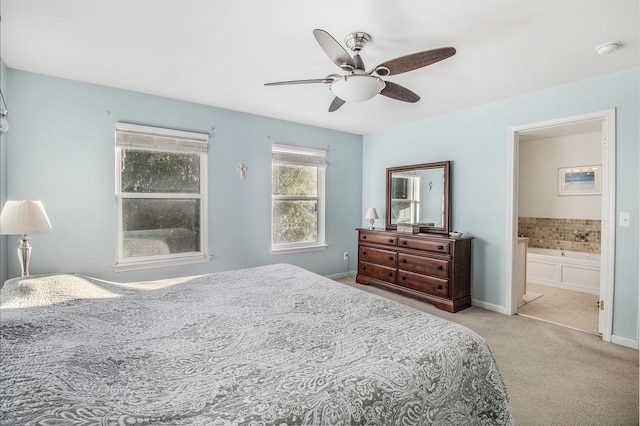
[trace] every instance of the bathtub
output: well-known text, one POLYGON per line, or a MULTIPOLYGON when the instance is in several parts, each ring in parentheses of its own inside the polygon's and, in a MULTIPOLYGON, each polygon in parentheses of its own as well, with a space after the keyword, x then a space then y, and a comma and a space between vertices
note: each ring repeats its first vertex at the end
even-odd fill
POLYGON ((527 270, 526 275, 528 283, 540 284, 593 294, 600 294, 600 255, 598 254, 535 248, 527 248, 527 270))

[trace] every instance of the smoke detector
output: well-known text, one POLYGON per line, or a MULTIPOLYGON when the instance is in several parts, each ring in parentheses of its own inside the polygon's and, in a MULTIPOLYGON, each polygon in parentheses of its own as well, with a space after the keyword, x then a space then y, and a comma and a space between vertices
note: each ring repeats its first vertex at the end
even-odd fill
POLYGON ((609 42, 603 43, 597 46, 595 49, 598 53, 598 54, 603 55, 609 54, 621 47, 621 42, 617 41, 615 42, 609 42))

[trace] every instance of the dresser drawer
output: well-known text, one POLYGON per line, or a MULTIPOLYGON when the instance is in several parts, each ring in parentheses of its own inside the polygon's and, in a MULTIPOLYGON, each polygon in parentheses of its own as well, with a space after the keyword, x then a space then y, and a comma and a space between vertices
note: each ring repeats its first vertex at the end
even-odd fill
POLYGON ((382 233, 374 231, 369 232, 365 231, 360 231, 360 241, 363 242, 392 246, 397 246, 397 236, 382 233))
POLYGON ((399 247, 415 249, 441 253, 448 254, 450 253, 450 246, 448 241, 437 241, 433 240, 417 239, 402 237, 398 237, 398 245, 399 247))
POLYGON ((389 268, 382 266, 366 262, 359 262, 359 274, 380 280, 392 283, 396 283, 396 268, 389 268))
POLYGON ((444 280, 428 276, 420 275, 401 270, 398 273, 398 280, 397 284, 407 288, 433 295, 439 296, 444 298, 448 297, 448 280, 444 280))
POLYGON ((394 251, 382 250, 362 245, 359 248, 359 261, 369 262, 378 264, 392 268, 395 268, 397 265, 396 261, 397 259, 397 252, 394 251))
POLYGON ((449 278, 449 261, 444 259, 438 259, 411 255, 403 253, 398 253, 398 268, 404 270, 420 274, 424 274, 445 279, 449 278))

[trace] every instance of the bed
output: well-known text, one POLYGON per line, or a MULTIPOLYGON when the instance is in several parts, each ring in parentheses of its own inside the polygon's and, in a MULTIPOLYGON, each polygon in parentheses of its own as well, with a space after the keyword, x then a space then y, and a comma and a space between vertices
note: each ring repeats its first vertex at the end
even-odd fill
POLYGON ((27 424, 60 425, 82 424, 122 425, 135 424, 172 425, 331 425, 513 424, 505 387, 487 343, 470 329, 285 263, 191 277, 121 284, 73 274, 35 276, 8 280, 1 289, 0 324, 0 423, 4 425, 27 424))

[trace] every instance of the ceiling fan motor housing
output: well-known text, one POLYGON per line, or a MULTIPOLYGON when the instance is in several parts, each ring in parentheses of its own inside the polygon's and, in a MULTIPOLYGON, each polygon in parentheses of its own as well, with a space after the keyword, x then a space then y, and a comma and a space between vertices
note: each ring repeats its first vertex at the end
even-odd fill
POLYGON ((354 32, 347 35, 344 40, 347 47, 351 49, 352 51, 357 52, 363 48, 370 42, 371 38, 369 34, 364 32, 354 32))

